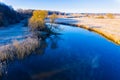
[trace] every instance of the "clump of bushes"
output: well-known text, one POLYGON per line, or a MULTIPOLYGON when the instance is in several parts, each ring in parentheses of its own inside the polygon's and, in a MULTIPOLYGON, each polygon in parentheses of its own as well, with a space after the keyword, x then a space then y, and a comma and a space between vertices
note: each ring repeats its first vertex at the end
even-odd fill
POLYGON ((56 18, 57 18, 57 14, 53 13, 50 17, 50 22, 53 23, 54 23, 56 18))
POLYGON ((114 14, 110 13, 108 13, 107 15, 106 13, 107 18, 114 19, 115 18, 114 14))
POLYGON ((48 16, 48 12, 43 10, 35 10, 34 12, 33 10, 33 15, 29 20, 29 26, 31 30, 32 33, 36 35, 35 36, 38 38, 43 37, 43 36, 41 36, 42 33, 46 33, 45 34, 44 36, 49 36, 52 34, 56 34, 56 32, 54 32, 53 27, 55 28, 56 28, 56 26, 54 27, 53 22, 54 24, 56 17, 57 19, 57 15, 56 14, 52 14, 50 17, 50 20, 51 24, 49 25, 46 24, 45 20, 48 16))
POLYGON ((29 25, 32 31, 38 31, 39 30, 40 31, 44 29, 45 27, 45 19, 47 16, 47 11, 41 10, 35 10, 34 12, 33 10, 33 15, 29 20, 29 25))
POLYGON ((115 18, 114 14, 110 13, 106 13, 108 14, 96 16, 95 18, 99 19, 103 19, 107 18, 110 19, 114 19, 115 18))

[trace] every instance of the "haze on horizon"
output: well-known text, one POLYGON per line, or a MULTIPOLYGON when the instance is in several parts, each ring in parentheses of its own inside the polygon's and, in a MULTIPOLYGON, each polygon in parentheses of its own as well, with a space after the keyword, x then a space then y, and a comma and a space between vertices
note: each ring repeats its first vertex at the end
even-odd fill
POLYGON ((60 11, 65 12, 80 13, 120 13, 120 0, 34 0, 36 1, 32 0, 0 0, 2 2, 8 5, 10 5, 14 8, 16 9, 20 8, 25 9, 36 9, 49 10, 60 11))

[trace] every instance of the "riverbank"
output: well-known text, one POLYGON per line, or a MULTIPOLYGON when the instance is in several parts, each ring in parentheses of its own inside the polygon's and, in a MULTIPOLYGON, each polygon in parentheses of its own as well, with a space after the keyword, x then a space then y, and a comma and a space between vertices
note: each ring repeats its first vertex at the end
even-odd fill
POLYGON ((56 23, 61 24, 67 25, 80 27, 86 29, 97 33, 101 35, 115 43, 119 45, 120 45, 120 32, 119 34, 120 30, 120 22, 119 24, 120 20, 120 19, 102 19, 88 18, 67 18, 65 19, 62 21, 63 20, 58 21, 60 20, 56 20, 56 23), (71 19, 71 21, 69 20, 71 19))

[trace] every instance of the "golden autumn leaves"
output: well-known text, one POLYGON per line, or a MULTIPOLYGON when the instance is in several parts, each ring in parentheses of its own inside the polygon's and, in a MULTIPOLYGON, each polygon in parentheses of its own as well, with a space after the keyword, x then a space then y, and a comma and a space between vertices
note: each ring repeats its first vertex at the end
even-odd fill
MULTIPOLYGON (((30 26, 32 30, 39 30, 45 28, 45 20, 48 16, 48 12, 44 10, 35 10, 34 12, 33 10, 33 15, 29 20, 29 26, 30 26)), ((51 15, 50 15, 49 19, 50 17, 50 22, 53 23, 54 23, 54 22, 57 17, 58 16, 54 13, 51 15)))

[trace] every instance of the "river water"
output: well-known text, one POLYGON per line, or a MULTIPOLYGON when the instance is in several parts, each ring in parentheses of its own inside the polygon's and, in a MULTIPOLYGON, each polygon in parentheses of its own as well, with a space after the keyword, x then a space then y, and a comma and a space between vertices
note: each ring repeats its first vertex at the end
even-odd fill
POLYGON ((71 26, 60 25, 61 29, 61 35, 53 36, 50 37, 44 41, 43 42, 42 48, 39 52, 21 60, 17 60, 12 62, 7 65, 5 73, 3 76, 2 80, 120 80, 120 46, 117 45, 111 42, 99 35, 93 32, 88 31, 83 29, 71 26))

